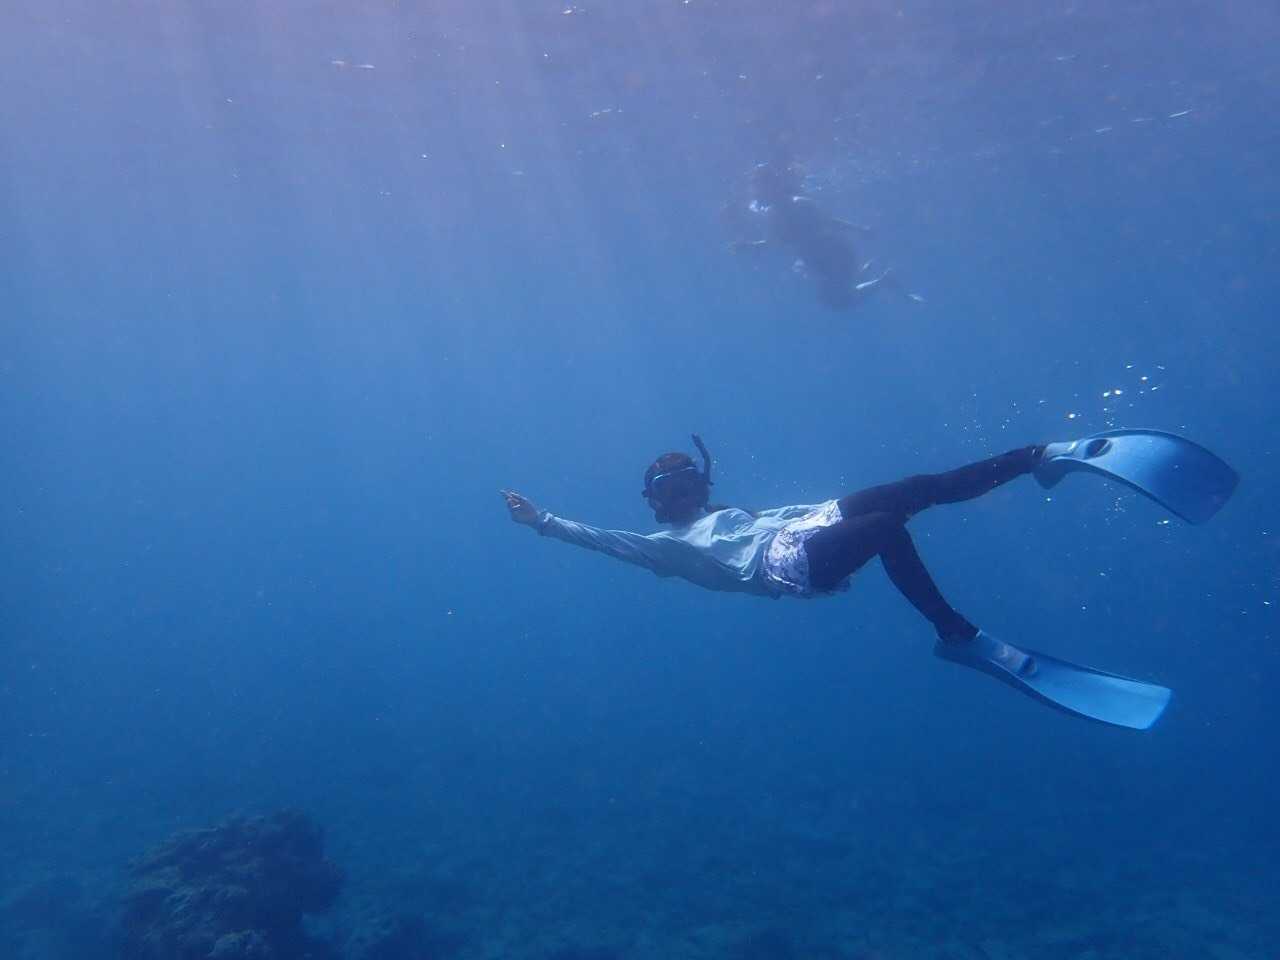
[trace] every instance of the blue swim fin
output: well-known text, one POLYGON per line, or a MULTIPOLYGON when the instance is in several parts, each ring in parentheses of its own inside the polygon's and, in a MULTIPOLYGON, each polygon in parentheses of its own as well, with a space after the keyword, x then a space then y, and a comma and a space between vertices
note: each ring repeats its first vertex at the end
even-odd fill
POLYGON ((1173 693, 1167 688, 1100 671, 1006 643, 980 631, 973 640, 939 640, 935 647, 935 655, 991 675, 1040 701, 1065 712, 1109 724, 1140 730, 1148 729, 1160 718, 1173 693))
POLYGON ((1068 473, 1080 470, 1096 473, 1127 485, 1154 500, 1181 518, 1193 524, 1203 523, 1215 514, 1230 497, 1238 484, 1239 476, 1231 467, 1207 449, 1183 437, 1159 431, 1130 429, 1104 432, 1071 442, 1050 444, 1033 474, 1043 487, 1052 487, 1068 473))

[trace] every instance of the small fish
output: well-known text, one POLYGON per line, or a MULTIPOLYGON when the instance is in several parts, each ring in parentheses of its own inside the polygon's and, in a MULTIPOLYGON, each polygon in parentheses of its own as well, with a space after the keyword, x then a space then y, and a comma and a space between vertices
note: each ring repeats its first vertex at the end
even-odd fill
POLYGON ((1179 118, 1189 114, 1193 111, 1189 108, 1184 110, 1170 114, 1168 117, 1170 119, 1179 118))

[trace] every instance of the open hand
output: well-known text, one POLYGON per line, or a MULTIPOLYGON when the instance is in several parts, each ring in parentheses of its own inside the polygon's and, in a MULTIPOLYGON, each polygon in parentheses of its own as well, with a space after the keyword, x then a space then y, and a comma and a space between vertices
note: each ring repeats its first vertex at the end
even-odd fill
POLYGON ((515 522, 527 525, 534 525, 537 521, 540 512, 536 506, 524 496, 516 492, 508 490, 501 490, 512 519, 515 522))

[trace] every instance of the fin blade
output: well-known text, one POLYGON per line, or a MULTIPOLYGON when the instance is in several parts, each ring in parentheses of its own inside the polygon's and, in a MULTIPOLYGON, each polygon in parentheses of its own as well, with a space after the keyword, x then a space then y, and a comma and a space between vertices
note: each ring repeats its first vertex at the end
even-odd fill
POLYGON ((973 641, 939 641, 935 648, 936 655, 995 677, 1025 694, 1063 712, 1111 725, 1138 730, 1148 730, 1162 715, 1173 694, 1169 688, 1101 671, 997 640, 981 631, 973 641))
POLYGON ((1021 679, 1035 694, 1068 711, 1100 722, 1141 730, 1149 729, 1161 716, 1172 698, 1172 691, 1166 687, 1096 670, 1023 648, 1037 663, 1034 675, 1021 679))
POLYGON ((1148 497, 1189 523, 1198 524, 1205 522, 1218 512, 1232 495, 1240 480, 1236 471, 1209 450, 1181 436, 1161 431, 1131 429, 1107 431, 1087 437, 1076 443, 1069 452, 1049 459, 1035 470, 1036 479, 1046 488, 1052 487, 1068 473, 1078 471, 1091 472, 1124 484, 1148 497))

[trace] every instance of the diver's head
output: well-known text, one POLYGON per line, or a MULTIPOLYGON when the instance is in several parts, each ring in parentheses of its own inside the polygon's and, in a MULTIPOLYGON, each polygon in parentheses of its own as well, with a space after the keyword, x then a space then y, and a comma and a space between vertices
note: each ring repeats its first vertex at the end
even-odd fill
POLYGON ((693 439, 704 459, 704 467, 699 470, 691 457, 682 452, 672 452, 661 455, 645 470, 643 495, 654 511, 656 520, 661 523, 685 523, 697 518, 707 507, 710 491, 710 459, 700 439, 695 435, 693 439))
POLYGON ((773 160, 756 165, 751 172, 752 191, 756 199, 769 206, 787 203, 792 197, 803 193, 803 173, 799 164, 779 156, 773 160))

